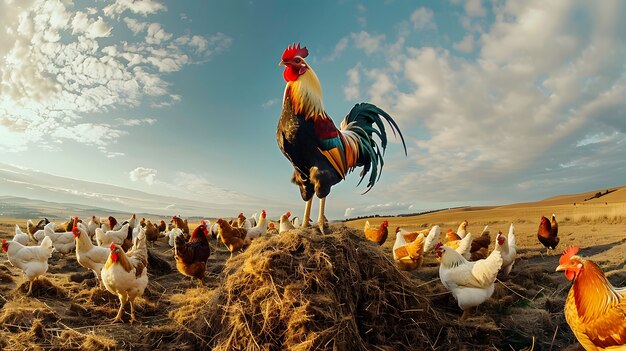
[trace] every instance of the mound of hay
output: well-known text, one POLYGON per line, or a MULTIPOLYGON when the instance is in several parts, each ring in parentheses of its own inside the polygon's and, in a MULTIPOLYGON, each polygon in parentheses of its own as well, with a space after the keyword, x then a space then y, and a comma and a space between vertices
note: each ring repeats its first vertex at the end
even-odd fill
POLYGON ((314 230, 294 230, 279 236, 255 240, 247 250, 227 262, 222 285, 208 294, 192 294, 182 301, 185 305, 172 313, 172 317, 183 326, 180 342, 195 342, 199 347, 220 350, 261 349, 268 350, 394 350, 423 349, 434 344, 442 323, 428 301, 405 275, 399 271, 379 246, 366 240, 361 231, 338 225, 332 227, 330 235, 321 235, 314 230))

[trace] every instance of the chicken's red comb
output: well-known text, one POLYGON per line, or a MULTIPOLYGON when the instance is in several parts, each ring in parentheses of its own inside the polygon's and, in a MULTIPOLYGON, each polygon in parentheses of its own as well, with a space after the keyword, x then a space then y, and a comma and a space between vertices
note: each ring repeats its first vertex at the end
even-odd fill
POLYGON ((243 212, 240 212, 238 215, 238 217, 241 216, 243 216, 243 212))
POLYGON ((201 221, 201 225, 207 226, 205 225, 207 225, 205 220, 203 220, 201 221))
POLYGON ((286 50, 284 52, 282 58, 283 61, 291 59, 295 57, 295 56, 299 56, 305 59, 308 55, 308 51, 306 47, 301 47, 299 42, 297 45, 294 42, 292 45, 288 46, 286 50))
POLYGON ((114 251, 115 249, 115 244, 113 243, 111 243, 110 248, 111 251, 114 251))
POLYGON ((72 231, 75 231, 73 230, 77 229, 78 217, 76 216, 75 215, 73 223, 73 227, 72 231))
POLYGON ((435 248, 435 250, 439 250, 443 245, 443 244, 442 242, 438 242, 435 248))
POLYGON ((4 245, 6 243, 6 239, 2 239, 2 244, 4 245))
POLYGON ((290 213, 289 211, 284 214, 288 217, 292 216, 291 215, 291 211, 290 213))
POLYGON ((400 231, 401 227, 396 227, 395 232, 398 233, 400 231))
POLYGON ((563 251, 563 253, 559 261, 560 266, 561 265, 565 264, 569 261, 571 257, 577 254, 579 250, 579 246, 571 246, 563 251))

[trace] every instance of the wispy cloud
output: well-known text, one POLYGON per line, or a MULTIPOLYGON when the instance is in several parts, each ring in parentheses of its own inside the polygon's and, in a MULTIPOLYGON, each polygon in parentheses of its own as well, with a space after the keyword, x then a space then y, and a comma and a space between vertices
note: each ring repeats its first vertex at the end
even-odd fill
MULTIPOLYGON (((120 17, 126 14, 140 15, 147 20, 151 14, 168 10, 161 2, 145 0, 140 1, 118 0, 101 8, 74 9, 72 3, 38 0, 24 6, 13 3, 3 5, 3 38, 0 43, 0 147, 10 151, 24 150, 34 145, 46 149, 67 139, 86 144, 106 147, 127 134, 107 121, 99 121, 90 116, 117 108, 147 105, 157 108, 177 103, 182 97, 170 91, 170 83, 165 80, 164 74, 178 71, 191 64, 203 62, 231 46, 232 39, 223 33, 204 36, 188 33, 178 37, 170 32, 160 23, 120 17), (104 40, 121 27, 128 27, 136 35, 134 40, 104 46, 104 40), (89 122, 83 121, 87 115, 91 117, 89 122)), ((127 128, 139 125, 134 121, 122 124, 127 128)), ((112 152, 108 155, 119 156, 123 154, 112 152)), ((139 124, 154 122, 145 120, 139 124)))
MULTIPOLYGON (((626 148, 619 137, 624 131, 626 80, 626 45, 621 34, 626 28, 615 13, 624 13, 625 5, 618 3, 607 4, 601 9, 585 3, 550 3, 535 1, 519 6, 494 6, 495 20, 473 44, 469 33, 455 48, 462 51, 478 50, 480 56, 475 59, 460 57, 442 47, 413 47, 362 31, 354 36, 374 43, 360 47, 365 54, 386 53, 388 66, 369 66, 363 63, 360 69, 360 85, 368 94, 368 100, 386 107, 413 141, 409 158, 388 161, 386 166, 415 169, 384 188, 403 201, 419 197, 424 201, 457 200, 462 193, 470 200, 494 199, 493 189, 506 189, 519 184, 542 184, 540 179, 531 183, 519 179, 522 172, 528 177, 551 177, 541 171, 550 163, 577 166, 576 147, 598 147, 590 151, 588 162, 593 159, 614 161, 626 148), (587 14, 589 26, 576 26, 578 13, 587 14)), ((469 15, 481 17, 486 11, 480 2, 466 2, 464 7, 469 15)), ((563 174, 553 175, 581 182, 585 175, 573 179, 563 174)))

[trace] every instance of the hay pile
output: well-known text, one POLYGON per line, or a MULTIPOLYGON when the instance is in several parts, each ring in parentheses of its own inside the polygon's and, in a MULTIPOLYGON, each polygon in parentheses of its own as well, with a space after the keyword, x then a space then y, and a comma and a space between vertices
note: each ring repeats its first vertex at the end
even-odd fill
POLYGON ((419 289, 392 262, 379 246, 366 240, 362 232, 339 225, 331 227, 331 235, 321 235, 315 230, 294 230, 279 236, 257 240, 243 253, 228 261, 224 269, 222 285, 212 291, 202 288, 172 300, 182 306, 170 314, 182 327, 178 341, 203 348, 218 350, 373 350, 399 350, 432 348, 444 321, 440 320, 439 313, 432 309, 427 298, 421 296, 419 289))

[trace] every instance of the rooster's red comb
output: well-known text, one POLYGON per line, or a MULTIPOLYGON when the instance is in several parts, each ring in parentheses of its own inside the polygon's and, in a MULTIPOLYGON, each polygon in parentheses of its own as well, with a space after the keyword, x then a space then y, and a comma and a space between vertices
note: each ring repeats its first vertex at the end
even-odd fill
POLYGON ((297 45, 294 42, 292 45, 288 46, 286 50, 284 52, 282 58, 283 61, 291 59, 295 57, 295 56, 299 56, 305 59, 308 55, 308 51, 306 47, 301 47, 299 42, 297 45))
POLYGON ((111 243, 110 248, 111 251, 114 251, 115 249, 115 244, 113 243, 111 243))
POLYGON ((565 264, 569 261, 571 257, 577 254, 579 250, 579 246, 571 246, 563 251, 563 253, 558 263, 562 265, 565 264))
POLYGON ((439 250, 443 245, 443 243, 439 242, 438 242, 435 248, 435 250, 439 250))

